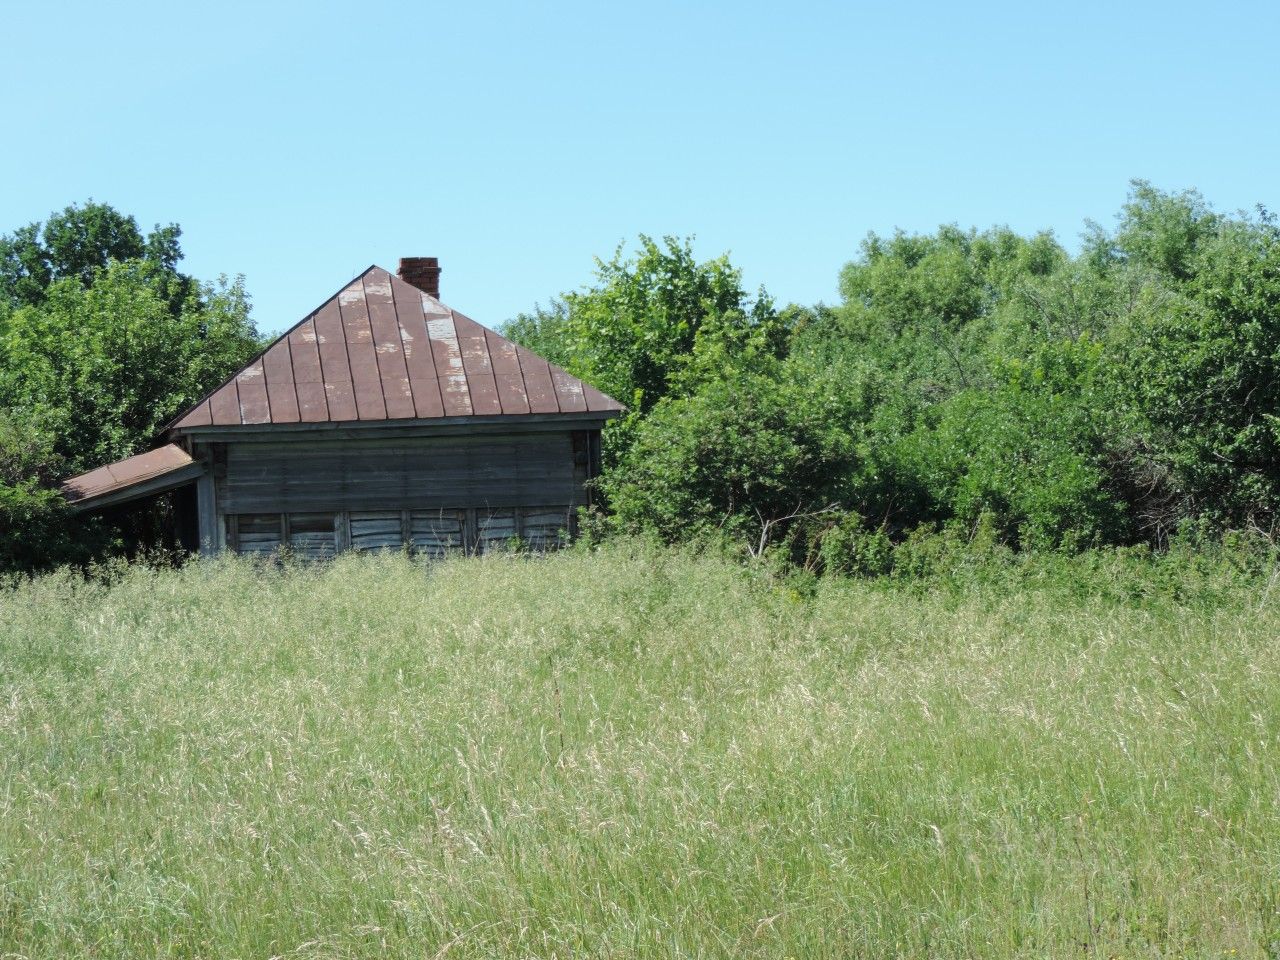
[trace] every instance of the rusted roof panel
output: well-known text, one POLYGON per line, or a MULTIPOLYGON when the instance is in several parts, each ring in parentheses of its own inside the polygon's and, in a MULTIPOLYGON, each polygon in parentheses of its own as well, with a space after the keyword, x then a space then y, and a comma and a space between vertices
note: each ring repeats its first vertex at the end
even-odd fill
POLYGON ((502 413, 509 415, 528 414, 530 410, 515 344, 486 329, 486 339, 492 363, 502 413))
POLYGON ((73 506, 86 507, 109 496, 120 500, 113 495, 125 493, 128 489, 146 484, 148 493, 160 492, 152 481, 159 481, 166 477, 174 477, 175 484, 189 481, 200 467, 185 450, 174 444, 168 444, 157 449, 98 468, 65 481, 61 488, 65 497, 73 506))
POLYGON ((590 384, 583 381, 584 397, 591 412, 603 412, 614 411, 618 409, 618 403, 590 384))
POLYGON ((294 423, 299 421, 300 417, 299 405, 295 382, 292 373, 292 362, 289 339, 283 337, 262 356, 271 420, 277 423, 294 423))
POLYGON ((259 358, 241 371, 236 377, 240 406, 241 422, 247 424, 256 424, 273 422, 269 407, 262 359, 259 358))
POLYGON ((474 414, 490 416, 502 413, 484 328, 469 318, 454 311, 455 326, 463 359, 464 369, 474 414))
POLYGON ((430 340, 428 336, 420 291, 406 283, 392 285, 392 296, 403 353, 415 408, 416 417, 426 419, 444 417, 444 408, 430 340))
MULTIPOLYGON (((313 319, 320 361, 321 375, 329 421, 352 421, 358 419, 346 344, 337 298, 333 297, 320 307, 314 315, 313 319)), ((298 373, 295 367, 295 380, 298 373)))
MULTIPOLYGON (((308 423, 328 422, 329 414, 320 361, 314 317, 309 317, 282 338, 288 343, 292 374, 299 410, 300 421, 308 423)), ((282 371, 282 375, 287 375, 289 371, 282 371)))
POLYGON ((389 282, 384 282, 374 277, 365 277, 364 285, 379 374, 383 386, 386 415, 388 419, 413 419, 416 413, 404 355, 400 330, 389 282))
POLYGON ((197 404, 188 415, 187 419, 192 426, 201 426, 210 425, 212 421, 209 401, 206 399, 197 404))
POLYGON ((211 395, 208 400, 212 424, 217 425, 233 423, 242 423, 239 398, 236 381, 234 379, 211 395))
POLYGON ((368 305, 362 281, 349 286, 340 293, 338 298, 358 416, 360 420, 387 420, 383 386, 379 371, 368 314, 368 305))
POLYGON ((444 409, 446 416, 467 416, 473 413, 468 385, 452 313, 426 314, 426 324, 432 348, 444 409))
POLYGON ((584 396, 583 385, 581 381, 573 377, 560 368, 553 365, 549 365, 554 386, 561 412, 587 412, 587 404, 584 396))
POLYGON ((559 413, 560 409, 550 371, 550 363, 523 347, 516 345, 517 354, 526 389, 531 413, 559 413))
POLYGON ((314 423, 504 415, 597 413, 609 417, 622 411, 622 406, 595 388, 459 313, 376 265, 359 276, 271 345, 262 355, 172 423, 176 429, 264 424, 314 423))

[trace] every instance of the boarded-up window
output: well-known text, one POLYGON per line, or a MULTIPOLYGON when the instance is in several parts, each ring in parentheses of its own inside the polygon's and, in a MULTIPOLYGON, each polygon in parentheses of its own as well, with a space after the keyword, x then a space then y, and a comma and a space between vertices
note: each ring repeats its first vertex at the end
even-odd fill
POLYGON ((351 512, 350 517, 350 535, 352 549, 359 551, 373 551, 385 549, 399 550, 404 542, 400 512, 380 511, 382 512, 351 512))
POLYGON ((546 550, 553 549, 560 545, 567 536, 570 526, 569 508, 565 507, 546 507, 521 510, 521 536, 527 547, 533 550, 546 550))
POLYGON ((494 511, 477 509, 476 514, 477 552, 483 553, 502 548, 517 536, 516 510, 498 510, 494 511))
POLYGON ((410 513, 410 547, 414 553, 433 558, 439 558, 452 551, 464 548, 465 510, 433 510, 429 511, 414 511, 410 513))
POLYGON ((487 508, 352 512, 347 515, 319 512, 280 514, 244 514, 227 516, 227 531, 239 553, 271 556, 286 543, 291 554, 302 559, 315 560, 332 558, 349 535, 350 548, 357 551, 400 550, 407 544, 413 553, 428 558, 440 558, 453 551, 484 553, 512 546, 535 551, 553 550, 567 540, 572 524, 572 507, 562 506, 496 509, 487 508))
POLYGON ((288 515, 289 543, 290 551, 297 557, 310 560, 330 559, 336 554, 335 516, 331 513, 308 513, 288 515))
POLYGON ((242 554, 259 555, 267 555, 278 551, 282 542, 282 518, 280 514, 244 514, 234 518, 236 526, 236 543, 238 552, 242 554))

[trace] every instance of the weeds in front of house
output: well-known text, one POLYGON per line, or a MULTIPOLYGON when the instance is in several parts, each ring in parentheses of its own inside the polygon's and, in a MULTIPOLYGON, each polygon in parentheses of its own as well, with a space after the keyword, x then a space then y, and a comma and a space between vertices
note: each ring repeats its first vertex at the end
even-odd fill
POLYGON ((0 955, 28 957, 494 957, 1268 956, 1280 938, 1280 598, 1263 569, 1185 565, 1182 574, 1130 557, 947 577, 914 585, 833 579, 802 584, 704 555, 617 544, 542 558, 499 556, 423 565, 394 554, 278 569, 230 559, 165 570, 134 565, 91 581, 60 573, 0 592, 0 955))

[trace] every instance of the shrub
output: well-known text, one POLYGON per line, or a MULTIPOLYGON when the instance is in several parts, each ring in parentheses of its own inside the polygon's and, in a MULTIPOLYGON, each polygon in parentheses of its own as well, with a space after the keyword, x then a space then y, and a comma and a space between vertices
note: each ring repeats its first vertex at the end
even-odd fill
POLYGON ((635 439, 620 466, 605 477, 602 484, 614 512, 616 529, 631 533, 651 531, 670 542, 715 528, 745 537, 755 552, 783 538, 799 519, 841 501, 841 486, 848 473, 852 448, 848 434, 828 421, 803 389, 763 376, 751 374, 710 383, 690 397, 666 399, 637 428, 635 439))

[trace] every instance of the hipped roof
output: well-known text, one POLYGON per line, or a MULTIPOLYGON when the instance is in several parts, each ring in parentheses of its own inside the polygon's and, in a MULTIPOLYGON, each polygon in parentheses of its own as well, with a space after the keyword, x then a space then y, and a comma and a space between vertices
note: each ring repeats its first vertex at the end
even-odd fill
POLYGON ((436 419, 476 416, 566 415, 612 417, 624 409, 618 402, 524 348, 473 321, 380 267, 373 265, 282 336, 234 376, 179 417, 169 427, 178 431, 246 425, 436 419))

